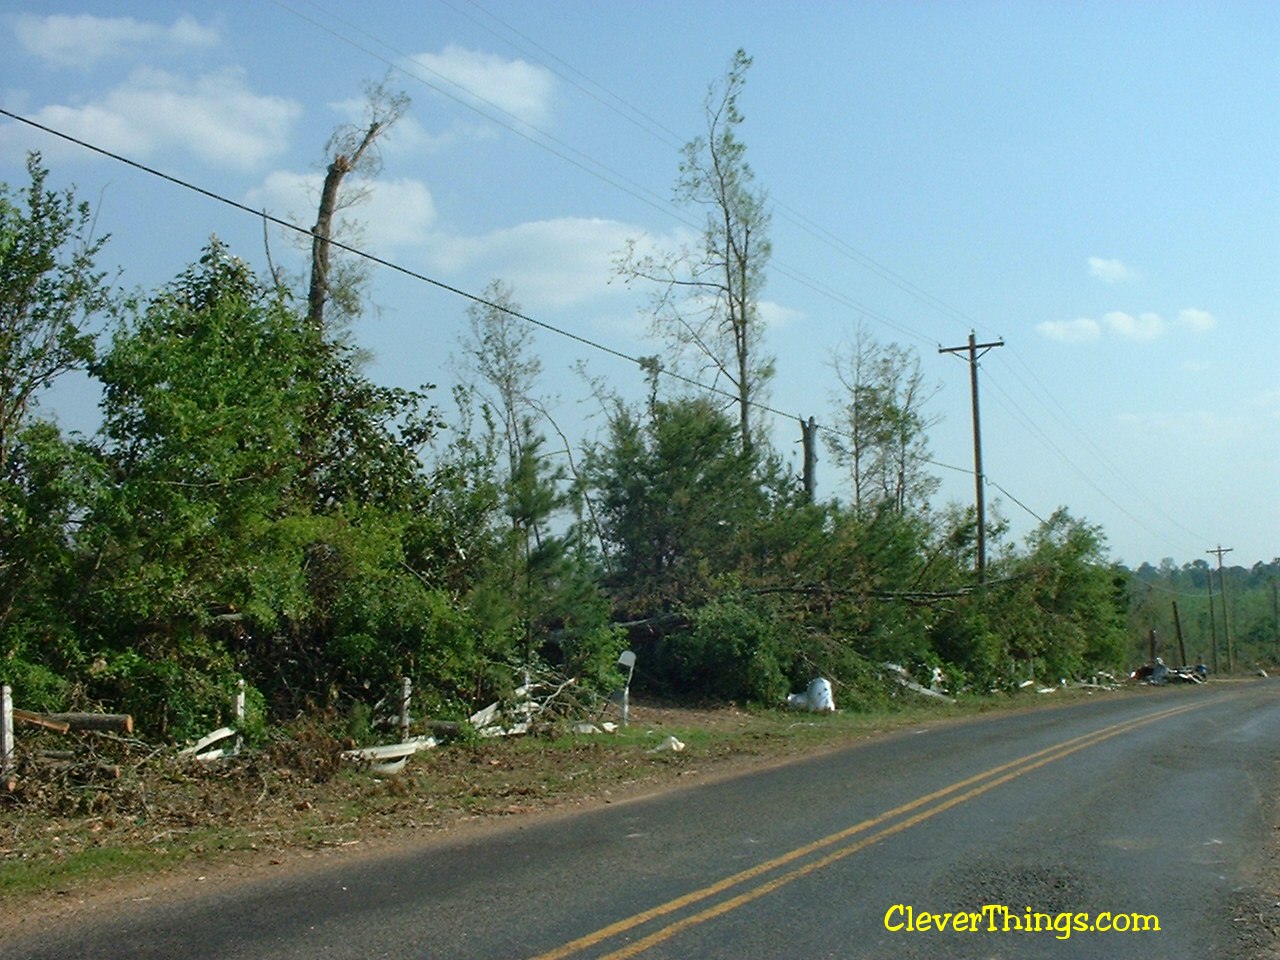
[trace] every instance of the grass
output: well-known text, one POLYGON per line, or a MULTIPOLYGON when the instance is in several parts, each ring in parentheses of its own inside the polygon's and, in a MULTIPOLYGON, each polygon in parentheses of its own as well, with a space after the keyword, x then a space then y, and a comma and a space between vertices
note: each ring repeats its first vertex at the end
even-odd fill
POLYGON ((466 819, 525 815, 566 804, 604 800, 682 782, 681 778, 743 768, 854 742, 892 729, 973 716, 982 712, 1061 703, 1073 693, 1052 696, 971 700, 958 704, 909 702, 882 712, 822 715, 720 708, 707 710, 636 706, 631 725, 611 734, 566 733, 461 742, 415 756, 400 776, 378 781, 364 771, 297 754, 297 749, 264 751, 208 767, 149 751, 141 762, 127 749, 111 759, 125 771, 119 781, 88 786, 40 778, 30 765, 16 795, 0 798, 0 915, 51 892, 74 893, 115 881, 146 880, 193 863, 215 866, 232 858, 277 863, 285 853, 441 830, 466 819), (685 744, 680 752, 654 750, 670 735, 685 744))

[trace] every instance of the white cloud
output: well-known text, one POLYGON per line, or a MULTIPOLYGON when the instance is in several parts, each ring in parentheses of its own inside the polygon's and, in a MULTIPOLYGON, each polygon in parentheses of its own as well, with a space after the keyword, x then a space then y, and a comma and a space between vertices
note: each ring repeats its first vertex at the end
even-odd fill
POLYGON ((1126 339, 1145 342, 1157 339, 1165 333, 1166 325, 1159 315, 1154 313, 1145 313, 1136 317, 1124 312, 1116 311, 1104 315, 1103 323, 1113 332, 1126 339))
MULTIPOLYGON (((148 158, 164 151, 179 150, 217 164, 247 170, 286 149, 289 130, 302 111, 298 103, 279 97, 257 95, 247 88, 241 71, 229 69, 186 80, 161 70, 140 67, 125 82, 94 100, 77 106, 49 105, 34 113, 36 121, 109 150, 137 158, 148 158)), ((0 146, 5 138, 0 128, 0 146)))
POLYGON ((1175 328, 1200 333, 1211 329, 1218 323, 1213 314, 1199 309, 1187 308, 1179 312, 1176 324, 1167 323, 1158 313, 1148 312, 1136 316, 1122 311, 1115 311, 1105 314, 1101 321, 1084 317, 1067 321, 1048 321, 1038 324, 1036 329, 1045 338, 1062 342, 1081 342, 1099 340, 1105 332, 1135 342, 1149 342, 1160 338, 1175 328))
POLYGON ((217 28, 203 25, 190 16, 183 16, 169 26, 125 17, 107 18, 81 14, 42 17, 24 15, 17 18, 14 29, 17 39, 26 50, 53 65, 88 68, 105 59, 129 56, 142 48, 173 47, 185 49, 216 46, 221 39, 217 28))
POLYGON ((1091 275, 1108 283, 1118 283, 1132 278, 1134 274, 1128 266, 1118 259, 1107 259, 1096 257, 1088 257, 1088 263, 1089 271, 1091 275))
MULTIPOLYGON (((364 189, 367 193, 363 201, 346 208, 337 215, 335 238, 384 257, 394 251, 430 243, 436 219, 436 210, 430 190, 420 181, 402 178, 398 179, 379 179, 370 183, 353 180, 344 183, 349 197, 354 190, 364 189)), ((245 199, 246 204, 307 228, 313 224, 323 179, 321 174, 275 171, 266 177, 261 186, 248 192, 245 199)))
POLYGON ((461 91, 463 95, 482 109, 496 107, 526 124, 538 125, 548 119, 554 84, 552 74, 544 68, 518 60, 507 60, 493 54, 470 50, 451 44, 438 54, 422 53, 411 58, 412 62, 436 78, 442 78, 461 91))
POLYGON ((804 318, 805 314, 801 311, 787 307, 772 301, 761 301, 758 306, 760 316, 766 328, 771 329, 779 329, 804 318))
POLYGON ((1040 334, 1048 339, 1066 343, 1094 341, 1100 338, 1102 331, 1102 326, 1096 320, 1089 318, 1078 318, 1073 320, 1063 321, 1046 321, 1037 325, 1036 329, 1040 334))
POLYGON ((1195 332, 1206 332, 1216 326, 1217 320, 1214 315, 1206 311, 1194 308, 1187 308, 1180 311, 1178 319, 1180 325, 1195 332))
POLYGON ((427 256, 434 270, 456 273, 462 271, 485 278, 500 277, 513 286, 516 299, 533 311, 566 308, 612 293, 609 284, 615 273, 614 258, 629 237, 637 235, 636 227, 612 220, 567 217, 520 224, 476 237, 436 237, 427 256))

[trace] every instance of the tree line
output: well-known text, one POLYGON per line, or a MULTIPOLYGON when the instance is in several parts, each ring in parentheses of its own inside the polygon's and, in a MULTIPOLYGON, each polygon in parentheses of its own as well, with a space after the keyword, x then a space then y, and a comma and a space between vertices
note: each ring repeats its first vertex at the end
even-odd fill
POLYGON ((705 99, 707 130, 683 151, 675 199, 707 216, 699 244, 655 255, 633 244, 617 256, 620 275, 647 294, 659 354, 644 361, 648 390, 637 402, 586 376, 605 418, 601 434, 574 442, 555 421, 540 386, 543 369, 510 287, 496 280, 469 310, 449 416, 430 384, 412 391, 375 384, 342 323, 361 313, 360 271, 332 256, 329 245, 344 178, 376 159, 376 143, 408 105, 402 96, 369 91, 370 122, 335 135, 307 277, 262 276, 215 238, 180 275, 158 290, 122 296, 97 265, 105 241, 90 236, 91 211, 68 190, 52 190, 40 156, 32 154, 22 188, 0 187, 0 675, 32 709, 99 703, 131 712, 152 732, 177 738, 206 730, 225 714, 229 689, 245 678, 254 715, 275 722, 306 710, 368 707, 411 676, 424 713, 458 716, 510 691, 526 668, 551 669, 604 691, 617 683, 616 656, 628 646, 641 655, 637 683, 662 696, 774 704, 818 674, 833 679, 844 706, 870 705, 886 698, 882 664, 944 671, 951 689, 984 692, 1120 666, 1133 649, 1128 572, 1109 563, 1103 531, 1061 509, 1018 545, 998 515, 989 519, 988 583, 974 584, 974 511, 930 506, 928 387, 914 352, 857 330, 837 357, 829 446, 853 496, 820 500, 806 491, 775 449, 759 414, 772 374, 758 305, 769 258, 767 199, 746 161, 738 100, 751 59, 740 51, 705 99), (69 370, 83 370, 102 387, 101 428, 91 436, 65 435, 35 405, 42 390, 69 370), (106 323, 105 335, 89 335, 88 317, 106 323))

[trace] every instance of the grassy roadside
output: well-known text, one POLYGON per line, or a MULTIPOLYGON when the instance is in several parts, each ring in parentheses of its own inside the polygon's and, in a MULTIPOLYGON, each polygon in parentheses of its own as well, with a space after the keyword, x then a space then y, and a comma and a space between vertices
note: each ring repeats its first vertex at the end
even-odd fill
POLYGON ((924 723, 950 722, 988 712, 1049 706, 1087 697, 1085 691, 1063 690, 1051 696, 1027 695, 969 701, 955 705, 931 701, 880 713, 801 714, 773 711, 667 708, 642 704, 632 707, 632 724, 614 734, 561 733, 455 743, 415 756, 401 775, 383 780, 338 761, 331 743, 296 741, 208 766, 120 743, 111 758, 123 773, 110 783, 83 784, 64 774, 51 778, 25 777, 15 795, 0 795, 0 916, 51 898, 74 898, 110 885, 116 891, 182 871, 279 865, 321 850, 401 844, 462 824, 600 802, 793 758, 924 723), (654 749, 671 735, 685 744, 680 752, 654 749))

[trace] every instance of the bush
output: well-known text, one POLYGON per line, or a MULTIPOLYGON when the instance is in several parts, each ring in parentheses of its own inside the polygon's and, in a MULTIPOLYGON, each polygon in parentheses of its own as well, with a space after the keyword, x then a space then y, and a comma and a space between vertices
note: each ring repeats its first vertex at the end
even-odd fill
POLYGON ((773 704, 780 703, 790 690, 783 658, 782 626, 769 611, 748 605, 742 598, 730 596, 713 600, 693 613, 691 629, 672 636, 668 648, 683 689, 710 698, 773 704))

